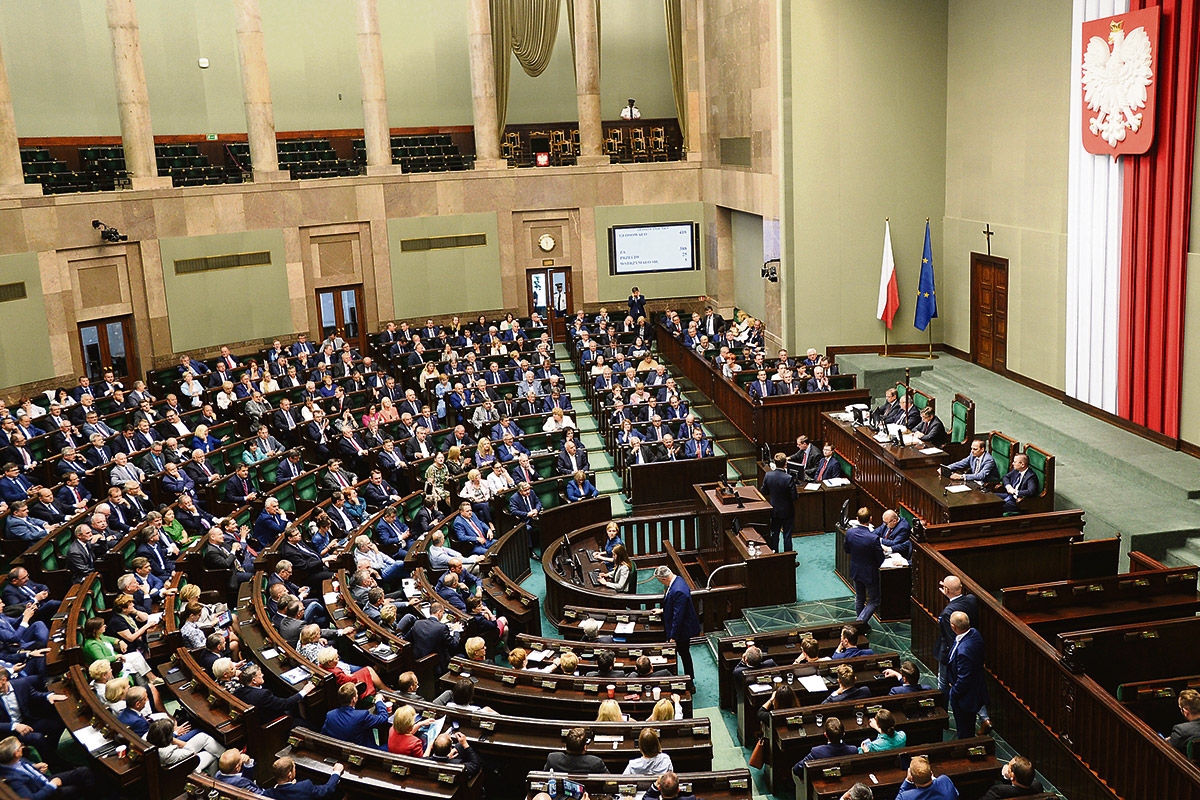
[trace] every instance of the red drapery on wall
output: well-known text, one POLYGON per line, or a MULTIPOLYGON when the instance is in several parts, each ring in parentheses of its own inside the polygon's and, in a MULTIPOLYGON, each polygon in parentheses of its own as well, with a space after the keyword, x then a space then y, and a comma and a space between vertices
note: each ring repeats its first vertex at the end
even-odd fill
POLYGON ((1158 5, 1162 11, 1157 66, 1157 130, 1155 146, 1143 156, 1125 156, 1118 399, 1118 415, 1173 438, 1179 437, 1186 275, 1195 134, 1198 43, 1200 39, 1200 0, 1131 0, 1131 11, 1158 5))

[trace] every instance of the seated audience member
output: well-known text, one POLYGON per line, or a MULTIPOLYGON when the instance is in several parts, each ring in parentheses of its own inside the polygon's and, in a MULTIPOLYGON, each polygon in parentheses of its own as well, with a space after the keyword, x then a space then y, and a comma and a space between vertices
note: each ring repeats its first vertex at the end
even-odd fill
POLYGON ((391 724, 386 703, 381 699, 376 699, 374 709, 360 709, 354 708, 359 698, 357 687, 352 682, 340 685, 337 691, 338 707, 328 712, 321 730, 322 734, 336 738, 349 743, 371 748, 382 749, 376 740, 376 730, 385 730, 391 724))
POLYGON ((9 736, 0 741, 0 777, 18 797, 36 799, 51 798, 55 800, 74 800, 96 794, 99 782, 95 773, 88 767, 79 767, 59 772, 50 772, 45 763, 36 763, 26 758, 25 748, 16 736, 9 736))
POLYGON ((1038 477, 1029 467, 1028 455, 1021 453, 1013 457, 1012 462, 1013 469, 1005 475, 1002 482, 1004 490, 996 494, 1003 499, 1005 511, 1014 513, 1023 510, 1024 503, 1028 498, 1038 496, 1040 489, 1038 477))
POLYGON ((1188 742, 1200 739, 1200 692, 1193 689, 1183 689, 1178 696, 1178 707, 1185 721, 1174 726, 1169 736, 1169 742, 1176 750, 1186 753, 1188 742))
POLYGON ((806 756, 793 766, 793 775, 803 778, 804 764, 810 761, 852 755, 856 754, 858 750, 855 746, 844 742, 844 727, 842 722, 838 717, 830 716, 825 720, 824 731, 826 743, 814 746, 806 756))
POLYGON ((143 739, 158 749, 159 764, 167 768, 196 754, 199 758, 198 770, 211 776, 215 774, 217 767, 217 759, 225 750, 206 733, 198 733, 186 740, 177 737, 178 727, 174 719, 168 717, 151 720, 143 739))
POLYGON ((732 670, 735 681, 740 680, 741 675, 746 671, 778 666, 773 659, 764 656, 761 649, 754 645, 748 645, 737 663, 732 670))
POLYGON ((869 687, 857 684, 853 667, 844 664, 837 667, 835 671, 838 684, 838 688, 825 699, 821 704, 850 701, 870 697, 870 691, 869 687))
MULTIPOLYGON (((261 668, 254 664, 248 664, 241 668, 238 685, 232 692, 239 699, 262 710, 265 717, 275 718, 284 715, 290 716, 294 724, 303 724, 298 712, 304 699, 315 690, 316 686, 307 680, 298 692, 281 697, 265 687, 263 674, 261 668)), ((227 659, 220 659, 213 666, 213 676, 219 679, 223 660, 227 661, 226 668, 232 667, 233 663, 227 659)))
POLYGON ((843 470, 840 460, 835 456, 833 444, 826 443, 823 448, 823 454, 817 465, 813 476, 813 480, 820 481, 843 477, 843 470))
POLYGON ((403 705, 395 710, 392 720, 392 726, 388 736, 387 749, 391 753, 416 757, 423 757, 425 753, 425 744, 423 740, 414 734, 414 730, 420 730, 432 724, 436 720, 431 717, 417 720, 415 709, 409 705, 403 705))
POLYGON ((693 794, 681 791, 678 775, 673 771, 666 771, 647 790, 644 796, 645 800, 697 800, 693 794))
POLYGON ((894 714, 889 710, 885 708, 879 710, 869 719, 869 726, 879 734, 873 739, 864 740, 860 748, 863 753, 881 751, 902 748, 907 744, 907 735, 904 731, 896 729, 894 714))
POLYGON ((982 439, 976 439, 971 442, 970 453, 964 458, 944 468, 949 471, 952 480, 976 481, 985 484, 993 484, 999 481, 998 469, 994 459, 987 451, 985 444, 982 439))
POLYGON ((912 548, 911 535, 911 527, 908 521, 898 515, 895 511, 888 509, 882 513, 882 524, 874 530, 874 534, 879 537, 881 547, 885 555, 889 555, 894 552, 908 561, 911 557, 912 548))
POLYGON ((229 748, 218 758, 218 769, 214 777, 218 781, 256 795, 262 795, 266 793, 253 781, 254 762, 249 755, 235 748, 229 748))
POLYGON ((435 762, 461 765, 464 780, 470 782, 482 769, 482 763, 462 731, 453 731, 449 733, 443 733, 435 738, 429 750, 428 757, 435 762))
POLYGON ((920 411, 921 422, 916 427, 913 432, 917 434, 922 442, 929 446, 940 447, 946 443, 949 437, 941 420, 935 416, 933 409, 928 406, 920 411))
POLYGON ((638 742, 640 756, 630 760, 623 773, 629 775, 659 775, 674 769, 670 755, 662 752, 659 736, 655 729, 646 726, 639 735, 638 742))
POLYGON ((888 668, 884 670, 884 675, 901 681, 901 685, 889 689, 889 695, 897 695, 929 690, 931 687, 920 683, 920 671, 913 661, 906 660, 901 663, 899 671, 888 668))
POLYGON ((796 658, 793 663, 809 663, 824 660, 832 660, 828 657, 822 657, 820 654, 820 645, 817 639, 810 636, 805 636, 800 642, 801 653, 796 658))
POLYGON ((567 483, 565 494, 568 502, 577 502, 581 500, 598 497, 599 493, 597 489, 587 477, 586 473, 581 470, 574 473, 571 481, 567 483))
POLYGON ((834 660, 864 656, 873 655, 875 650, 868 648, 861 648, 857 646, 858 632, 856 626, 848 625, 841 628, 839 645, 831 657, 834 660))
POLYGON ((901 784, 895 800, 957 800, 959 794, 951 779, 945 775, 934 776, 929 760, 926 756, 915 756, 910 763, 905 780, 901 784))
POLYGON ((329 776, 325 783, 318 785, 309 780, 297 781, 295 763, 291 758, 285 756, 276 760, 273 765, 275 786, 265 791, 266 796, 275 800, 315 800, 336 797, 339 780, 345 769, 343 764, 335 763, 329 776))
POLYGON ((440 657, 440 669, 444 670, 448 664, 453 651, 457 649, 458 637, 442 620, 445 610, 440 601, 430 605, 429 616, 417 619, 408 632, 408 639, 413 648, 413 658, 418 660, 432 653, 438 653, 440 657))
POLYGON ((589 738, 588 731, 581 726, 569 730, 565 736, 565 750, 551 752, 547 758, 544 769, 573 774, 608 774, 607 764, 600 757, 586 753, 587 743, 589 738))
POLYGON ((1042 793, 1044 789, 1040 781, 1036 778, 1033 766, 1029 759, 1019 755, 1014 757, 1001 768, 1001 780, 996 782, 980 800, 1002 800, 1009 798, 1028 796, 1042 793))

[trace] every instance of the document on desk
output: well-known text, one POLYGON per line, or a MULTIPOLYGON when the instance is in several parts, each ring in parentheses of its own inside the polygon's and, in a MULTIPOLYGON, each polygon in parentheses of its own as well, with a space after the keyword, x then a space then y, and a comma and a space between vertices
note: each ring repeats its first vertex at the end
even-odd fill
POLYGON ((72 731, 72 735, 87 749, 89 753, 93 753, 110 745, 112 743, 98 730, 92 726, 87 726, 72 731))
POLYGON ((772 691, 772 685, 768 684, 757 683, 749 686, 748 690, 755 694, 759 694, 772 691))
POLYGON ((327 606, 336 604, 339 602, 340 596, 337 592, 324 593, 323 598, 324 602, 327 606))
POLYGON ((281 677, 291 685, 296 685, 308 679, 312 674, 310 670, 302 666, 298 666, 282 674, 281 677))
POLYGON ((971 487, 966 484, 956 484, 954 485, 950 485, 946 487, 946 491, 950 493, 962 493, 971 491, 971 487))
POLYGON ((825 479, 824 484, 828 487, 833 488, 850 485, 850 479, 842 477, 840 478, 825 479))
POLYGON ((810 482, 805 485, 804 488, 807 491, 818 491, 821 487, 821 483, 817 482, 810 482))
POLYGON ((632 621, 627 622, 620 622, 616 623, 614 632, 617 634, 629 634, 634 632, 636 623, 632 621))
POLYGON ((937 447, 928 447, 920 450, 921 453, 925 455, 937 455, 944 454, 945 451, 937 447))
POLYGON ((819 675, 807 675, 805 676, 798 676, 797 680, 806 691, 815 692, 825 691, 829 688, 823 677, 819 675))

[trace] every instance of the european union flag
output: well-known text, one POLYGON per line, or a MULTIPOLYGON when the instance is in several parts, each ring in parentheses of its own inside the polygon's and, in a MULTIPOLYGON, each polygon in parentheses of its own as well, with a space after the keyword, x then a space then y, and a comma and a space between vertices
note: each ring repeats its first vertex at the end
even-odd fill
POLYGON ((924 331, 928 326, 931 319, 938 317, 929 222, 927 221, 915 314, 914 326, 918 329, 924 331))

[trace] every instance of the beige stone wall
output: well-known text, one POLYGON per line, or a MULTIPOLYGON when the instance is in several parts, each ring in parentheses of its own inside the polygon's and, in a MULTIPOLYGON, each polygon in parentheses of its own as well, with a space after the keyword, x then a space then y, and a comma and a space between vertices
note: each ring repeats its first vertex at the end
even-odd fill
MULTIPOLYGON (((701 164, 682 162, 610 166, 368 177, 43 197, 9 201, 0 211, 0 255, 32 254, 13 264, 37 265, 29 279, 45 309, 45 323, 33 323, 19 314, 0 315, 0 347, 23 340, 37 329, 38 346, 13 356, 24 360, 0 392, 11 397, 23 389, 73 383, 82 366, 77 330, 79 321, 131 313, 142 371, 172 362, 181 349, 210 355, 221 342, 252 348, 301 330, 316 333, 315 290, 322 287, 362 283, 364 322, 370 331, 397 316, 396 297, 414 298, 405 311, 443 303, 445 292, 403 283, 403 274, 393 268, 389 220, 485 215, 495 220, 495 256, 481 279, 496 290, 487 294, 488 308, 472 306, 470 292, 462 292, 461 310, 527 312, 525 271, 541 267, 544 257, 572 269, 576 303, 593 309, 601 299, 598 268, 607 273, 606 241, 597 235, 595 208, 620 207, 636 217, 639 205, 658 215, 661 207, 686 203, 700 221, 701 164), (266 233, 282 237, 283 273, 245 287, 251 299, 238 298, 242 312, 254 317, 260 305, 264 314, 245 325, 246 336, 223 328, 202 339, 173 336, 171 315, 190 298, 167 290, 178 242, 201 243, 209 237, 234 237, 249 233, 254 241, 266 233), (129 236, 128 244, 102 245, 90 222, 98 218, 129 236), (540 255, 531 232, 546 228, 557 230, 560 250, 540 255), (253 292, 283 294, 253 301, 253 292)), ((210 297, 192 300, 217 314, 225 310, 210 297)), ((204 252, 215 254, 230 249, 214 244, 204 252)))

